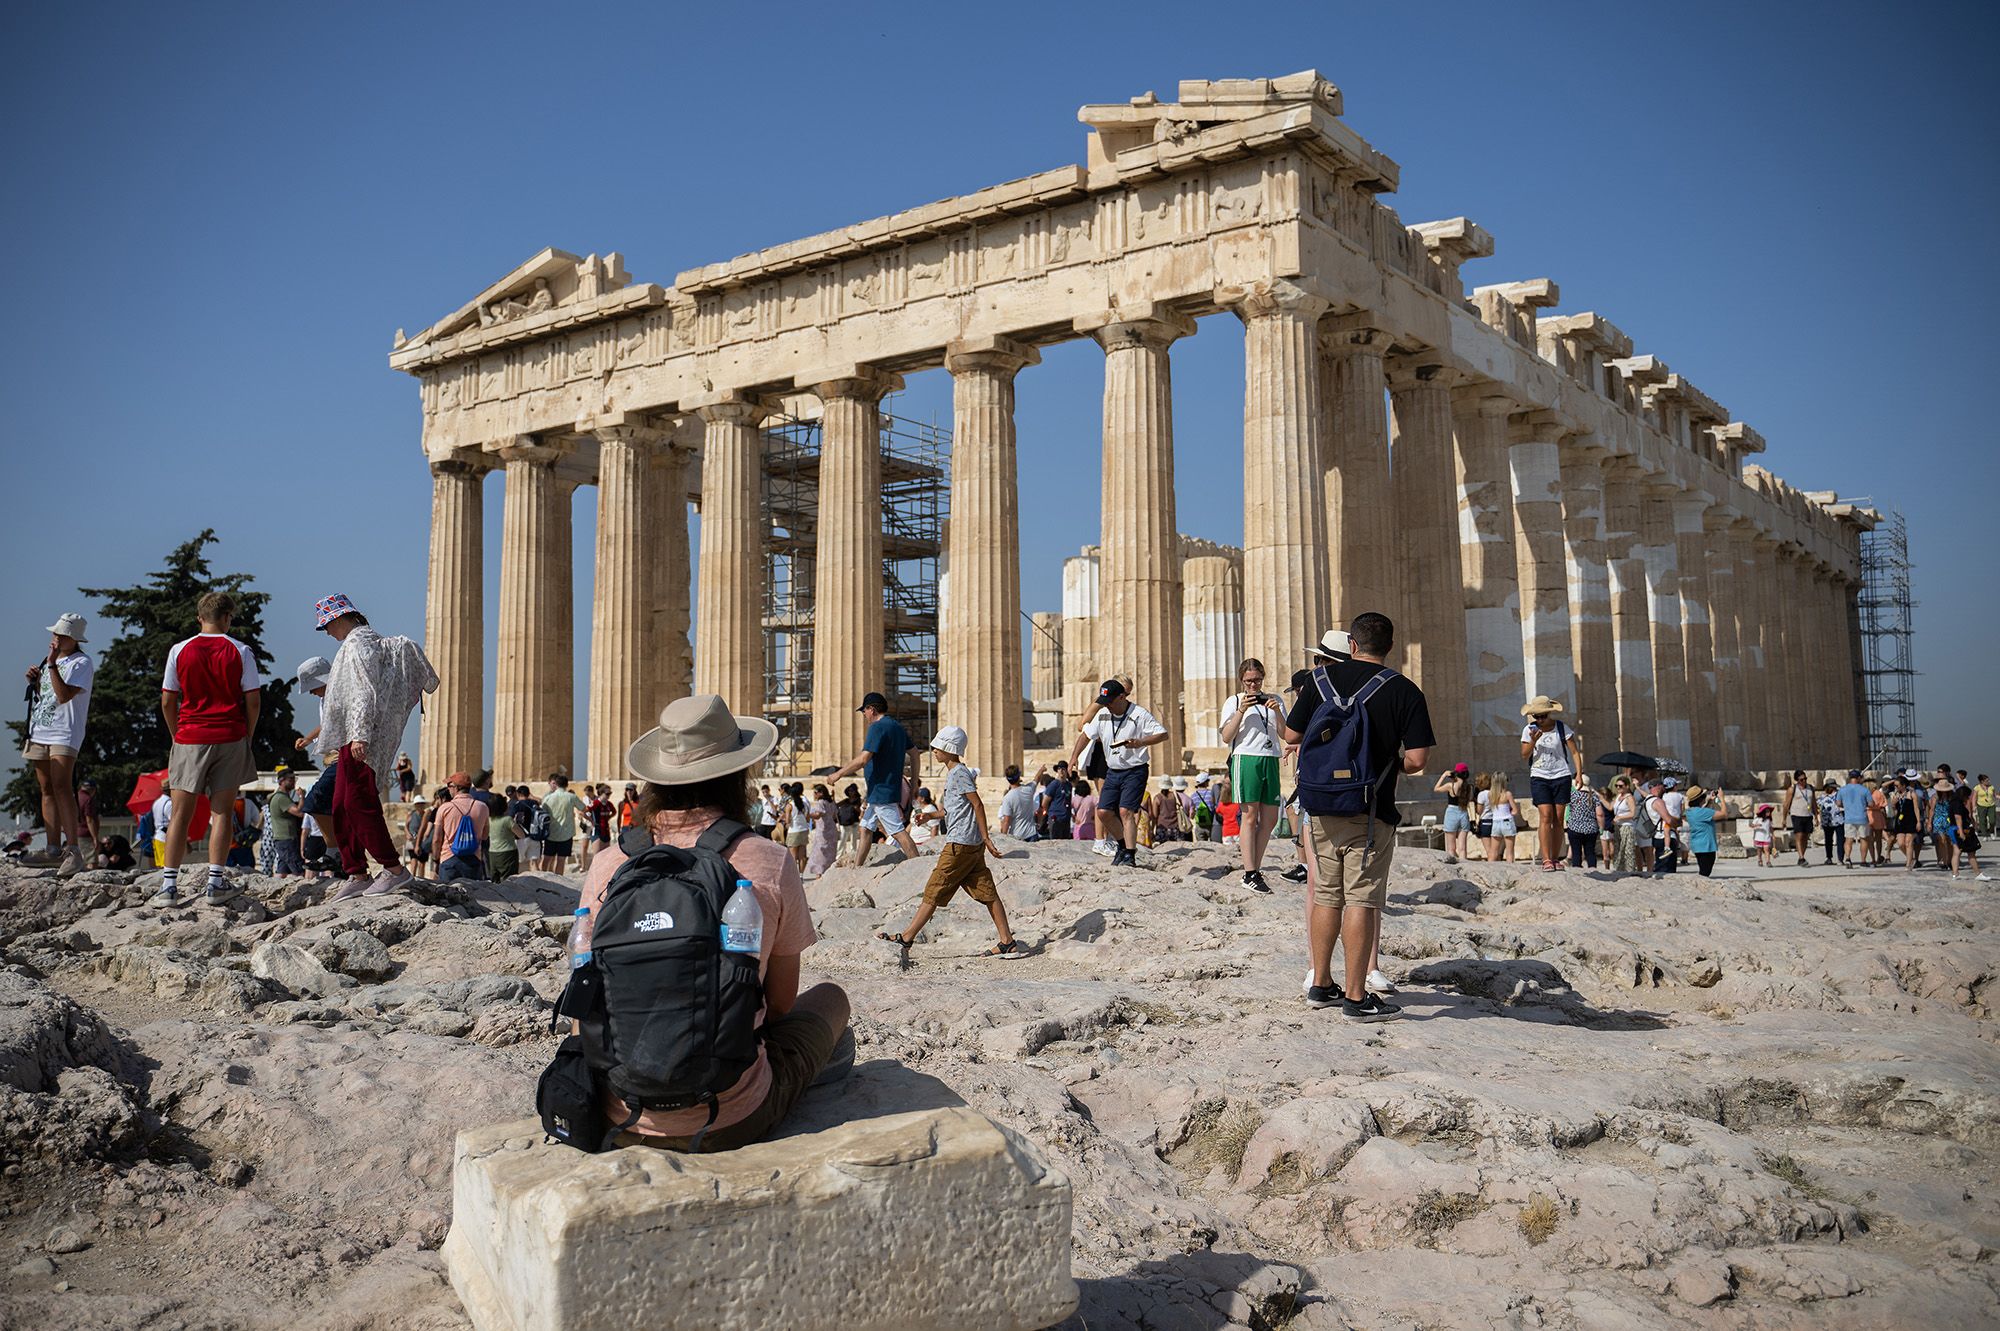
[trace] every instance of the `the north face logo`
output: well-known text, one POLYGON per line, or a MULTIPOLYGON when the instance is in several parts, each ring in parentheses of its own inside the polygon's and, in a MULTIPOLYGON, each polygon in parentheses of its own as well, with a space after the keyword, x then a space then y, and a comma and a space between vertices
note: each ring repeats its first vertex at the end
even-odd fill
POLYGON ((633 925, 637 932, 653 932, 669 930, 674 927, 674 919, 669 912, 651 912, 642 917, 633 925))

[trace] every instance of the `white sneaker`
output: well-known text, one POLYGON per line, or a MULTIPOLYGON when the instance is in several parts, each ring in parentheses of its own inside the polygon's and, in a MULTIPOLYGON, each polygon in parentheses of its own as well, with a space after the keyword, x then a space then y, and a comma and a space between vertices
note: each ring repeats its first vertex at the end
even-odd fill
POLYGON ((1114 843, 1107 840, 1100 839, 1093 842, 1092 849, 1094 853, 1103 856, 1112 856, 1115 851, 1114 843))
POLYGON ((1303 988, 1305 992, 1309 993, 1313 985, 1314 975, 1313 967, 1309 964, 1305 976, 1303 984, 1303 988))
POLYGON ((80 845, 72 845, 65 855, 56 871, 56 878, 65 879, 73 876, 85 869, 85 862, 80 845))
POLYGON ((373 880, 346 876, 341 883, 326 899, 328 903, 361 896, 372 886, 373 880))
POLYGON ((1975 881, 1984 882, 1990 881, 1990 875, 1983 871, 1976 875, 1975 881))
POLYGON ((1365 985, 1368 991, 1374 993, 1394 993, 1398 991, 1394 982, 1379 970, 1370 970, 1367 975, 1365 985))
POLYGON ((405 867, 400 867, 394 870, 385 870, 378 874, 365 888, 365 895, 382 895, 397 891, 410 885, 414 880, 412 873, 405 867))

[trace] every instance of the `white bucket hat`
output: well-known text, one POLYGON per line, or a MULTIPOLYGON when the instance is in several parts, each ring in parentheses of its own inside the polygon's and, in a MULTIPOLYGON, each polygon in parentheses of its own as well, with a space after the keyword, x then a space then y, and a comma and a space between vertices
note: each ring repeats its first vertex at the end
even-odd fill
POLYGON ((627 766, 634 776, 660 785, 687 785, 746 770, 770 754, 777 745, 777 727, 763 718, 735 718, 719 695, 705 694, 675 699, 659 713, 659 725, 636 739, 627 751, 627 766))
POLYGON ((947 726, 940 729, 929 744, 932 749, 948 753, 959 757, 963 757, 968 740, 967 732, 959 726, 947 726))
POLYGON ((297 669, 297 680, 301 690, 309 693, 313 689, 325 687, 330 680, 331 662, 325 657, 316 655, 301 662, 297 669))
POLYGON ((1187 788, 1187 782, 1184 776, 1176 775, 1171 778, 1171 788, 1177 790, 1183 790, 1187 788))
POLYGON ((1198 774, 1195 779, 1195 785, 1199 786, 1209 784, 1212 778, 1209 773, 1204 772, 1198 774))
POLYGON ((58 616, 56 622, 47 628, 48 632, 68 637, 80 644, 86 641, 84 634, 87 622, 84 616, 71 612, 67 612, 58 616))

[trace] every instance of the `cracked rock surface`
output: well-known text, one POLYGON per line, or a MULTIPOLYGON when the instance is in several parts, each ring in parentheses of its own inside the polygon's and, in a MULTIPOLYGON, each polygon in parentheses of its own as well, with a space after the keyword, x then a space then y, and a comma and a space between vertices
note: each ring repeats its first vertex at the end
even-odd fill
MULTIPOLYGON (((1717 878, 1626 879, 1443 862, 1433 851, 1398 850, 1381 958, 1407 1019, 1364 1027, 1304 1006, 1304 888, 1252 894, 1217 847, 1163 847, 1127 870, 1069 843, 1018 849, 993 867, 1027 959, 982 959, 992 926, 969 900, 947 906, 909 956, 872 936, 907 923, 932 861, 835 870, 809 888, 822 938, 805 970, 848 987, 857 1013, 858 1066, 845 1084, 811 1092, 787 1132, 864 1114, 965 1102, 1023 1133, 1073 1180, 1076 1331, 1252 1328, 1949 1327, 2000 1324, 1995 1160, 2000 1151, 2000 1072, 1992 1015, 2000 907, 1936 874, 1759 871, 1725 861, 1717 878)), ((454 1132, 531 1112, 576 882, 537 877, 325 904, 321 887, 246 876, 229 906, 146 907, 152 877, 93 873, 71 880, 0 866, 0 1244, 0 1324, 53 1328, 465 1328, 435 1251, 448 1225, 454 1132)))

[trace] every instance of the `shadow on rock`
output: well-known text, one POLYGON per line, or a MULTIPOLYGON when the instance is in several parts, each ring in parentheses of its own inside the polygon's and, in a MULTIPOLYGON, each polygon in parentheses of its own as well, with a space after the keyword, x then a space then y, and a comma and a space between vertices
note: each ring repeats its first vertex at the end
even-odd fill
POLYGON ((1483 960, 1477 959, 1446 959, 1418 965, 1409 972, 1408 981, 1484 1001, 1450 1003, 1432 1015, 1436 1017, 1476 1018, 1497 1015, 1538 1022, 1581 1026, 1611 1032, 1662 1029, 1672 1024, 1658 1014, 1629 1010, 1597 1009, 1575 992, 1554 965, 1534 959, 1483 960))
POLYGON ((850 1122, 924 1110, 965 1106, 966 1101, 941 1080, 893 1059, 879 1058, 857 1063, 850 1075, 826 1086, 817 1083, 805 1093, 771 1139, 775 1140, 818 1132, 850 1122))
POLYGON ((1462 878, 1450 878, 1433 881, 1412 892, 1391 895, 1389 899, 1394 902, 1410 905, 1439 905, 1470 914, 1478 912, 1483 901, 1484 891, 1479 885, 1462 878))
POLYGON ((1137 1264, 1123 1275, 1078 1280, 1079 1308, 1057 1331, 1138 1331, 1142 1328, 1171 1327, 1188 1331, 1229 1331, 1233 1328, 1267 1331, 1294 1323, 1301 1306, 1302 1274, 1296 1267, 1247 1254, 1211 1250, 1137 1264))

